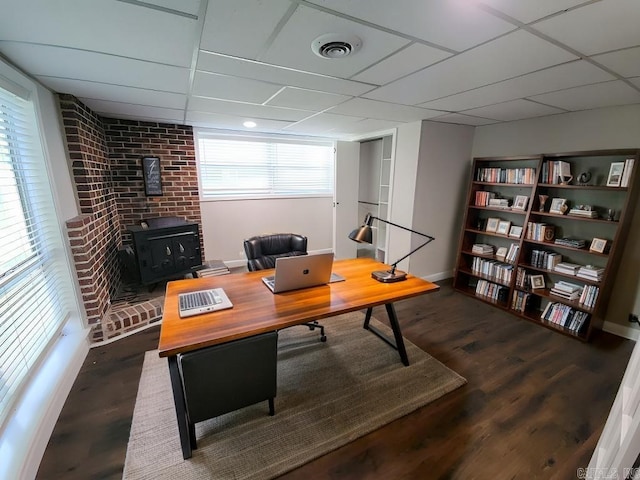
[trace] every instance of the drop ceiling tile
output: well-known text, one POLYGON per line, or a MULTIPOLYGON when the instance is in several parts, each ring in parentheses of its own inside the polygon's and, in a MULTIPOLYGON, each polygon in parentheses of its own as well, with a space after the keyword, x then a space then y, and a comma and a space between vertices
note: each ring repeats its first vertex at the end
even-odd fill
POLYGON ((598 84, 579 87, 541 95, 534 96, 529 98, 535 101, 565 109, 574 111, 621 105, 629 104, 640 103, 640 92, 621 81, 612 81, 598 84))
POLYGON ((637 77, 629 79, 631 82, 633 84, 640 88, 640 77, 637 77))
POLYGON ((592 55, 618 49, 639 45, 638 24, 640 20, 640 7, 637 0, 602 0, 535 24, 533 28, 587 55, 592 55))
POLYGON ((292 16, 288 20, 260 60, 277 65, 344 78, 351 76, 383 58, 409 43, 406 39, 342 18, 299 5, 292 16), (330 33, 339 34, 341 39, 354 35, 358 36, 362 41, 362 47, 356 52, 345 58, 330 59, 322 58, 313 53, 311 46, 312 42, 318 37, 330 33))
POLYGON ((352 77, 352 80, 362 81, 378 85, 384 85, 394 80, 414 72, 450 56, 450 53, 423 44, 415 43, 407 47, 358 74, 352 77))
POLYGON ((543 0, 529 1, 497 0, 480 0, 480 2, 493 8, 524 23, 529 23, 547 16, 561 12, 565 10, 592 1, 578 0, 543 0))
POLYGON ((321 113, 292 124, 284 129, 288 131, 299 133, 311 133, 322 134, 336 129, 341 130, 351 124, 364 120, 360 117, 355 117, 325 113, 321 113))
POLYGON ((314 112, 271 106, 235 102, 199 97, 191 97, 188 104, 188 112, 194 112, 217 113, 248 117, 266 119, 290 121, 298 121, 309 116, 314 112))
POLYGON ((200 0, 144 0, 144 3, 155 5, 159 6, 159 7, 177 11, 196 16, 198 15, 200 7, 200 0))
POLYGON ((35 76, 45 76, 83 80, 118 85, 180 93, 187 93, 189 82, 189 69, 185 68, 163 65, 156 63, 73 49, 5 42, 0 42, 0 51, 24 70, 35 76))
POLYGON ((595 56, 592 59, 624 77, 628 78, 629 77, 640 76, 640 47, 628 49, 595 56))
POLYGON ((114 85, 87 81, 38 76, 38 80, 51 89, 59 93, 67 93, 79 97, 90 98, 96 100, 101 100, 160 107, 184 110, 186 102, 187 94, 181 94, 114 85))
POLYGON ((464 114, 503 121, 513 121, 528 118, 550 115, 558 113, 564 113, 565 111, 552 107, 525 100, 520 99, 469 110, 462 112, 464 114))
POLYGON ((350 95, 359 95, 371 90, 375 86, 367 84, 313 73, 299 71, 294 69, 220 55, 208 52, 200 51, 197 64, 199 70, 256 79, 283 85, 287 85, 332 93, 350 95))
POLYGON ((79 98, 81 101, 97 114, 108 117, 114 117, 118 118, 122 115, 126 115, 132 118, 140 118, 162 120, 170 120, 179 123, 183 123, 184 119, 184 110, 162 108, 149 106, 98 100, 87 98, 79 98))
POLYGON ((474 126, 478 126, 492 124, 497 122, 494 120, 470 116, 457 113, 452 113, 431 118, 429 121, 433 121, 466 125, 474 126))
POLYGON ((457 0, 412 0, 394 1, 392 8, 388 2, 372 2, 368 0, 311 0, 312 3, 397 31, 457 51, 462 51, 503 34, 515 28, 514 26, 477 8, 471 1, 457 0))
POLYGON ((280 90, 283 85, 276 85, 259 81, 225 75, 201 72, 196 72, 192 89, 192 94, 198 96, 255 103, 263 103, 280 90))
POLYGON ((67 47, 112 54, 132 58, 143 59, 177 66, 190 67, 192 54, 197 38, 197 21, 183 16, 175 15, 131 3, 114 1, 96 3, 83 0, 65 0, 64 4, 42 0, 22 0, 18 2, 12 2, 10 15, 3 14, 0 18, 0 28, 3 40, 67 47))
POLYGON ((264 48, 273 32, 292 4, 289 0, 271 0, 267 1, 255 0, 209 0, 200 46, 201 49, 252 59, 256 59, 264 48))
POLYGON ((407 122, 430 118, 441 114, 441 112, 414 107, 389 103, 370 100, 362 98, 354 98, 329 110, 329 113, 373 118, 403 122, 407 122))
POLYGON ((200 126, 210 128, 217 128, 251 132, 270 132, 277 131, 291 124, 291 122, 267 119, 261 119, 248 116, 242 116, 228 115, 220 113, 197 112, 191 111, 187 113, 187 124, 196 126, 200 126), (256 122, 258 126, 250 129, 243 126, 243 122, 247 120, 252 120, 256 122))
POLYGON ((265 104, 268 105, 316 111, 320 111, 339 104, 351 98, 350 96, 344 95, 339 95, 316 91, 291 87, 285 87, 265 104))
POLYGON ((360 135, 375 132, 386 130, 397 127, 400 124, 405 122, 398 122, 375 119, 364 119, 364 120, 350 124, 341 129, 334 129, 344 135, 360 135))
POLYGON ((486 85, 576 59, 575 56, 525 31, 517 31, 468 51, 452 57, 432 66, 363 95, 368 98, 411 105, 419 104, 428 101, 486 85))
POLYGON ((586 84, 602 82, 615 79, 614 77, 596 66, 585 61, 579 60, 500 82, 458 94, 421 104, 421 107, 434 109, 456 111, 469 109, 529 96, 586 84))

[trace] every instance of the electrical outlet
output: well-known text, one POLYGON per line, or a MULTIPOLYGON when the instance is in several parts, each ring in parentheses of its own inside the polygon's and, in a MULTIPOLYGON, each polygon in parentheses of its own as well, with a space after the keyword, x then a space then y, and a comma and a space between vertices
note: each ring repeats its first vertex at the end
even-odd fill
POLYGON ((630 313, 628 319, 630 323, 636 323, 640 326, 640 322, 638 316, 632 313, 630 313))

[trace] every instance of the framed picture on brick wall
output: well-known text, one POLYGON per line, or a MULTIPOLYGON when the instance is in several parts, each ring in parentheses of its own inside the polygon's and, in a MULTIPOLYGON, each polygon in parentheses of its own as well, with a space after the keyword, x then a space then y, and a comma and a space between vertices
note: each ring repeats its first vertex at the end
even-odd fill
POLYGON ((160 165, 160 157, 143 157, 142 160, 143 176, 145 188, 145 194, 148 196, 158 196, 163 195, 160 165))

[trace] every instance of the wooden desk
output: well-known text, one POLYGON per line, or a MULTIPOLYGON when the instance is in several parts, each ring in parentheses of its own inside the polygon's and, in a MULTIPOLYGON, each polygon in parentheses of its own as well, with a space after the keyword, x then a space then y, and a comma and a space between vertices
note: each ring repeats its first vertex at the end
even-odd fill
POLYGON ((335 260, 332 271, 343 276, 346 280, 327 285, 277 294, 273 294, 261 281, 261 277, 274 273, 268 270, 170 282, 167 284, 159 344, 159 355, 168 359, 184 459, 191 457, 189 435, 195 435, 187 429, 185 402, 177 360, 179 354, 287 327, 367 308, 363 327, 375 334, 397 350, 404 365, 409 363, 393 302, 439 290, 439 286, 408 274, 407 280, 395 283, 382 283, 371 278, 371 271, 388 269, 389 267, 370 259, 335 260), (182 319, 178 313, 178 294, 190 291, 222 287, 233 304, 234 308, 182 319), (373 307, 385 305, 394 337, 390 340, 369 324, 373 307))

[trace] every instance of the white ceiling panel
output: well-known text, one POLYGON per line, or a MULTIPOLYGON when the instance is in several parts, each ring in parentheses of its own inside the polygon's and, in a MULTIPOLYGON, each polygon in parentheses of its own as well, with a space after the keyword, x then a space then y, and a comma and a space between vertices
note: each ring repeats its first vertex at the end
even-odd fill
POLYGON ((300 5, 289 19, 266 52, 260 59, 268 63, 345 78, 349 77, 378 61, 409 43, 406 39, 354 22, 300 5), (356 52, 345 58, 330 59, 322 58, 313 53, 311 46, 312 42, 318 37, 330 33, 340 34, 344 36, 357 35, 362 41, 362 47, 356 52))
POLYGON ((595 56, 592 59, 597 62, 627 78, 636 76, 640 76, 640 47, 637 47, 595 56))
POLYGON ((196 16, 198 15, 201 2, 198 0, 146 0, 139 2, 142 3, 149 4, 153 5, 170 10, 173 10, 196 16))
POLYGON ((355 80, 378 85, 383 85, 428 66, 450 56, 450 53, 432 47, 417 43, 414 43, 351 78, 355 80))
POLYGON ((249 116, 244 117, 240 116, 215 113, 210 113, 194 111, 190 111, 187 115, 187 122, 191 125, 212 128, 221 128, 231 130, 251 132, 271 132, 278 131, 291 124, 291 122, 266 119, 259 119, 249 116), (247 120, 254 120, 258 125, 254 128, 247 128, 243 126, 243 122, 247 120))
POLYGON ((141 117, 145 119, 168 120, 175 122, 184 123, 184 110, 163 108, 141 105, 121 103, 79 97, 81 101, 95 112, 104 116, 113 116, 118 118, 121 116, 126 116, 129 118, 141 117))
POLYGON ((633 78, 629 79, 631 83, 635 85, 640 91, 640 77, 635 77, 637 78, 633 78))
POLYGON ((546 94, 531 97, 531 99, 545 104, 554 106, 568 110, 580 110, 597 108, 610 106, 640 103, 640 91, 631 87, 622 81, 613 81, 592 85, 584 86, 546 94))
POLYGON ((406 106, 360 98, 354 98, 329 110, 329 113, 349 115, 372 118, 396 120, 402 122, 409 122, 433 117, 442 113, 440 112, 414 107, 406 106))
POLYGON ((362 117, 353 117, 341 115, 338 115, 327 113, 318 114, 286 127, 285 130, 289 132, 322 134, 337 129, 343 129, 354 123, 364 120, 362 117))
POLYGON ((333 94, 291 87, 284 88, 276 95, 265 104, 270 105, 307 110, 320 111, 339 104, 351 98, 350 96, 333 94))
POLYGON ((174 109, 184 110, 186 103, 186 94, 173 93, 129 87, 77 80, 63 79, 52 77, 37 77, 40 81, 54 91, 61 93, 68 93, 72 92, 76 97, 90 98, 94 100, 101 100, 167 108, 174 109))
POLYGON ((247 102, 250 103, 263 103, 280 90, 283 85, 276 85, 255 80, 245 79, 224 75, 200 72, 196 72, 192 90, 192 95, 214 98, 247 102))
POLYGON ((40 75, 63 78, 67 78, 157 90, 180 93, 187 93, 189 84, 189 69, 164 65, 146 61, 129 59, 121 57, 78 50, 8 42, 0 42, 0 50, 24 70, 36 76, 40 75))
POLYGON ((415 73, 364 95, 367 98, 413 105, 486 85, 575 59, 574 55, 524 31, 517 31, 415 73))
POLYGON ((257 78, 269 82, 332 93, 350 95, 359 95, 368 91, 375 87, 371 85, 309 72, 305 72, 289 68, 277 66, 225 56, 207 52, 200 52, 198 63, 198 70, 214 72, 248 78, 257 78))
POLYGON ((602 0, 535 24, 534 28, 547 35, 587 55, 592 55, 618 49, 640 45, 640 37, 638 25, 640 24, 640 2, 636 0, 602 0))
POLYGON ((266 1, 256 0, 209 0, 204 23, 204 28, 200 45, 201 49, 252 59, 256 59, 266 45, 272 33, 278 24, 292 4, 289 0, 270 0, 266 1))
POLYGON ((503 0, 479 0, 480 2, 489 6, 499 11, 524 23, 529 23, 559 12, 562 12, 567 9, 575 7, 581 4, 589 3, 593 0, 545 0, 525 1, 503 0))
POLYGON ((111 0, 105 0, 100 2, 81 0, 48 1, 44 0, 22 0, 11 4, 11 15, 5 15, 7 9, 3 8, 3 13, 0 17, 0 28, 3 40, 8 40, 83 49, 186 67, 190 66, 192 54, 197 37, 195 27, 197 22, 192 19, 133 4, 111 0))
POLYGON ((585 61, 580 60, 507 80, 422 104, 420 106, 427 108, 456 111, 469 109, 552 91, 564 89, 585 84, 596 83, 615 79, 614 77, 596 66, 585 61))
POLYGON ((195 111, 213 113, 219 113, 235 115, 246 117, 290 121, 298 121, 313 114, 315 112, 270 106, 258 105, 211 99, 200 97, 190 97, 188 107, 190 111, 195 111))
POLYGON ((514 100, 507 102, 473 109, 463 112, 470 115, 503 121, 513 121, 528 118, 550 115, 558 113, 564 113, 565 111, 560 109, 525 100, 514 100))
MULTIPOLYGON (((358 135, 386 130, 397 127, 399 122, 375 119, 366 119, 359 122, 355 122, 347 125, 341 131, 346 134, 351 135, 358 135)), ((338 129, 334 129, 329 133, 337 133, 338 129)))
POLYGON ((497 122, 494 120, 476 117, 471 116, 457 113, 452 113, 431 118, 429 121, 434 121, 446 123, 462 124, 463 125, 478 126, 492 124, 497 122))
POLYGON ((458 0, 394 0, 392 6, 386 2, 372 2, 368 0, 311 0, 312 3, 400 32, 457 51, 465 50, 514 29, 514 26, 479 9, 472 1, 458 0))

